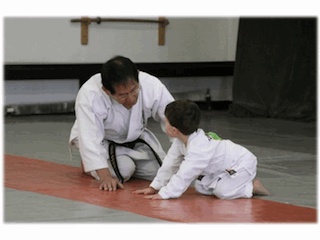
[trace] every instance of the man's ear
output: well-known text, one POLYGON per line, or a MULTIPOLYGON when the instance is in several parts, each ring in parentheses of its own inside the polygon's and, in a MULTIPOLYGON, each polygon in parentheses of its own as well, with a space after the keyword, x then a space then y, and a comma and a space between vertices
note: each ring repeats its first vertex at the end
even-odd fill
POLYGON ((112 95, 110 91, 108 90, 103 86, 102 85, 102 90, 109 96, 111 96, 112 95))

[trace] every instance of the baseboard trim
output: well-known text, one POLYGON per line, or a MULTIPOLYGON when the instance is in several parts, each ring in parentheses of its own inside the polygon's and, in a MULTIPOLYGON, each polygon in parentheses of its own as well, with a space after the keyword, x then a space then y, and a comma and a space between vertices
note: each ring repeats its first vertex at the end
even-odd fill
POLYGON ((12 115, 10 116, 23 115, 33 115, 50 114, 71 113, 75 111, 74 107, 75 103, 74 101, 71 101, 67 102, 45 103, 23 104, 18 104, 6 105, 4 108, 4 112, 5 116, 12 115))

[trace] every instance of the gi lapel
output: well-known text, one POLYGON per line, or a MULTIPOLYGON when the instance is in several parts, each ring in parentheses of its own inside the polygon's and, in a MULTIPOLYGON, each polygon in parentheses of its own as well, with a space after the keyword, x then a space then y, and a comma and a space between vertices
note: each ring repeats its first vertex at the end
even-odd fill
POLYGON ((141 89, 138 98, 137 103, 132 107, 131 112, 129 124, 128 133, 127 137, 126 142, 130 142, 136 140, 141 134, 144 128, 144 123, 143 125, 144 120, 142 114, 143 105, 142 96, 141 89))

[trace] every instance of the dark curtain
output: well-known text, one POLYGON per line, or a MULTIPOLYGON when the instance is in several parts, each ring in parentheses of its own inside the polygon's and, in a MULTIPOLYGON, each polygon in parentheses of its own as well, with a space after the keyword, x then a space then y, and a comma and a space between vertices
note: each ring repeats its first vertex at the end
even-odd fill
POLYGON ((303 121, 314 121, 316 117, 316 30, 317 21, 316 18, 240 18, 239 25, 236 59, 234 71, 233 96, 233 101, 230 106, 230 110, 235 116, 242 117, 265 117, 287 119, 303 121))

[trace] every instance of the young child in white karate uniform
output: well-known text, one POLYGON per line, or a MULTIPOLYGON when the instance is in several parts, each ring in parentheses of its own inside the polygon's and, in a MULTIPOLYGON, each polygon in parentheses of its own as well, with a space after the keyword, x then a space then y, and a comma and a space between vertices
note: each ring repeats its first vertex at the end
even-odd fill
POLYGON ((179 198, 196 178, 195 188, 199 193, 207 195, 214 195, 221 199, 251 198, 254 195, 268 195, 270 194, 262 185, 258 180, 254 180, 256 174, 257 158, 247 149, 229 140, 223 140, 218 137, 212 137, 199 128, 200 118, 200 109, 195 103, 189 100, 179 100, 168 104, 165 111, 166 121, 165 127, 167 135, 175 139, 164 160, 162 166, 158 171, 156 176, 148 188, 133 191, 134 194, 146 194, 145 198, 154 199, 162 199, 179 198))

